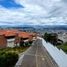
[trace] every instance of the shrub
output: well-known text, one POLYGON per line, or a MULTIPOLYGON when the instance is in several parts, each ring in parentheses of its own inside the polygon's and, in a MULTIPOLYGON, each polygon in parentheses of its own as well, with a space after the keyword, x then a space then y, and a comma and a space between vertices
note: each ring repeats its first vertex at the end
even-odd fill
POLYGON ((25 42, 25 46, 27 47, 32 45, 32 41, 28 41, 30 42, 25 42))
POLYGON ((33 42, 34 41, 29 41, 29 45, 27 46, 31 46, 33 42))
POLYGON ((0 55, 0 67, 14 67, 14 66, 18 60, 18 54, 10 52, 1 52, 0 55))
POLYGON ((67 43, 64 43, 60 45, 57 45, 58 48, 63 50, 63 51, 67 53, 67 43))
POLYGON ((24 47, 24 42, 22 42, 24 41, 20 42, 20 47, 24 47))

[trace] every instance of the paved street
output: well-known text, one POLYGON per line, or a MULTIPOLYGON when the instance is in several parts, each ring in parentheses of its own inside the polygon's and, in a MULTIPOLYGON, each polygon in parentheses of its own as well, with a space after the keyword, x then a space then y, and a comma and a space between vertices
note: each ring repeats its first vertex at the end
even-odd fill
POLYGON ((43 46, 41 40, 37 39, 39 40, 36 40, 30 48, 26 51, 22 60, 22 64, 18 67, 58 67, 54 60, 53 60, 49 54, 43 46))

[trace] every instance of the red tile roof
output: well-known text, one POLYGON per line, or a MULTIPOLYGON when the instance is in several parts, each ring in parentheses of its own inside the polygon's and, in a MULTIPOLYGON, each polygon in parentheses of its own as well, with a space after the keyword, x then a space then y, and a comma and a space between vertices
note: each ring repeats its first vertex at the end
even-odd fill
POLYGON ((19 37, 25 38, 29 38, 30 37, 30 33, 24 32, 20 32, 19 35, 19 37))
POLYGON ((11 36, 15 36, 18 32, 18 30, 0 30, 0 35, 11 36))
POLYGON ((11 36, 16 36, 17 33, 19 37, 25 38, 29 38, 31 34, 33 36, 36 34, 34 33, 22 32, 23 31, 13 30, 0 30, 0 35, 11 36))

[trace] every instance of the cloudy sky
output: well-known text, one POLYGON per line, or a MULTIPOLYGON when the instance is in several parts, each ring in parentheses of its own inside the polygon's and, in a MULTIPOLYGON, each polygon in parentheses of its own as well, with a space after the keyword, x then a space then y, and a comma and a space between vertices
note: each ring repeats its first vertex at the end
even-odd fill
POLYGON ((67 0, 0 0, 0 25, 66 25, 67 23, 67 0))

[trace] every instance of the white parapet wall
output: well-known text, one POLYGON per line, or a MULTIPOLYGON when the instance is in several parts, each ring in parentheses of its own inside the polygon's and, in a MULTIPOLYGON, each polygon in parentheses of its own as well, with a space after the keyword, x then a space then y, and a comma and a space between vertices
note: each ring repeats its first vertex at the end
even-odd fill
POLYGON ((43 47, 44 46, 48 52, 58 65, 60 67, 67 67, 67 54, 61 49, 59 50, 55 45, 54 47, 51 43, 47 42, 42 38, 39 37, 37 38, 42 40, 43 47))

